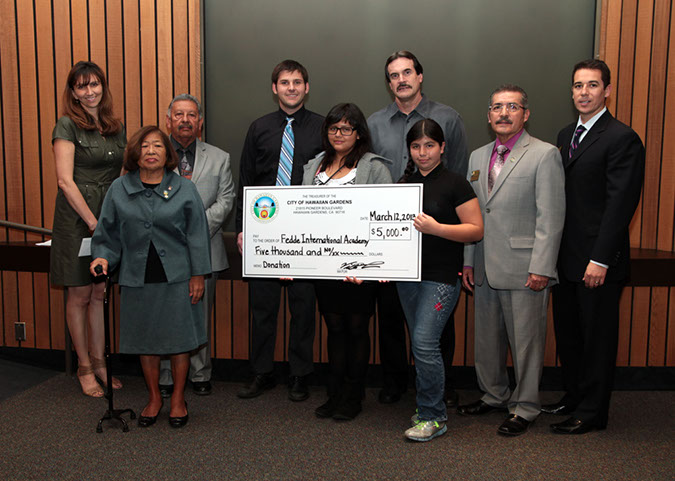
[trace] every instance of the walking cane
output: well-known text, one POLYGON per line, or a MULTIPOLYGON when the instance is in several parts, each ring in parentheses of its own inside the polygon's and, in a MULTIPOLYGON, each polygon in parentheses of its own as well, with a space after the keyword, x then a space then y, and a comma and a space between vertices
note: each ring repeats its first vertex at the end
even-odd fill
POLYGON ((134 411, 130 409, 113 409, 113 402, 112 371, 110 351, 110 334, 109 311, 109 301, 110 281, 109 276, 103 274, 102 265, 98 265, 94 268, 98 278, 103 277, 105 282, 104 299, 103 303, 104 315, 105 345, 105 360, 107 373, 106 376, 107 384, 105 397, 108 399, 108 408, 103 416, 98 422, 96 430, 97 434, 103 432, 102 423, 107 420, 117 420, 121 422, 123 432, 129 432, 129 427, 127 421, 120 416, 128 412, 131 420, 136 418, 134 411))

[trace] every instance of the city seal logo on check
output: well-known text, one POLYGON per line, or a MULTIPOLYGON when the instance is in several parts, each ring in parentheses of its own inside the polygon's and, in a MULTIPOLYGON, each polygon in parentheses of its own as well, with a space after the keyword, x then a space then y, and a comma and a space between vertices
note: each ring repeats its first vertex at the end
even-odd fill
POLYGON ((278 201, 273 195, 266 193, 262 193, 256 197, 251 204, 251 210, 257 220, 263 223, 266 223, 274 219, 278 209, 278 201))

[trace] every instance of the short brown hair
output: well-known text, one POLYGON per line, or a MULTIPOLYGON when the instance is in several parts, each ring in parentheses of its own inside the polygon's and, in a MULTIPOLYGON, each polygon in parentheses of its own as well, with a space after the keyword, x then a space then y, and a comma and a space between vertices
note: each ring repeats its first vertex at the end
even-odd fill
POLYGON ((304 66, 295 60, 288 59, 279 63, 273 70, 271 77, 273 84, 276 84, 281 73, 285 71, 289 72, 293 72, 298 71, 301 75, 305 83, 308 83, 309 79, 307 70, 304 66))
POLYGON ((71 118, 78 127, 84 130, 97 130, 96 120, 87 112, 73 96, 73 91, 77 85, 88 85, 93 78, 99 81, 102 87, 102 96, 98 108, 99 121, 103 135, 114 135, 122 131, 122 123, 113 116, 113 103, 112 98, 105 75, 101 68, 96 63, 85 61, 79 61, 73 66, 68 75, 63 95, 62 114, 71 118))
POLYGON ((405 50, 401 50, 394 53, 386 59, 384 70, 385 70, 385 77, 388 83, 390 82, 388 70, 388 65, 394 61, 400 58, 405 58, 411 60, 413 63, 414 68, 417 75, 423 74, 423 68, 421 64, 414 54, 409 51, 405 50))
POLYGON ((177 167, 179 162, 177 154, 174 149, 169 137, 161 130, 156 126, 152 125, 143 127, 140 129, 130 138, 125 150, 123 163, 124 167, 127 171, 135 171, 139 169, 138 161, 141 155, 141 146, 146 137, 152 133, 159 133, 166 151, 166 162, 164 167, 166 171, 171 171, 177 167))

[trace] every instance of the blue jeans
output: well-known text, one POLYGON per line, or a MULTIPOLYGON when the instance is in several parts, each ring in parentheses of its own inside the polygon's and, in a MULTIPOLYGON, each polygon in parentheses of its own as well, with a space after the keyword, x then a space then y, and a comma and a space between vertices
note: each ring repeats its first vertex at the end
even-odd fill
POLYGON ((421 420, 438 421, 445 421, 447 417, 446 407, 443 398, 445 377, 440 345, 441 334, 457 302, 460 291, 459 279, 454 285, 430 281, 414 282, 398 282, 397 286, 402 306, 405 313, 409 329, 416 370, 416 383, 418 416, 421 420))

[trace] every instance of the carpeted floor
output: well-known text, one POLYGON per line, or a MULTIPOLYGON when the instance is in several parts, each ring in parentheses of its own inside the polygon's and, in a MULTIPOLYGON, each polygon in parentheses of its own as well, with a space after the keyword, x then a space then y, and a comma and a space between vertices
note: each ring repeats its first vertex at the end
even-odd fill
MULTIPOLYGON (((254 400, 239 400, 235 394, 239 385, 216 382, 212 396, 199 397, 187 392, 191 422, 180 431, 168 427, 168 400, 155 426, 143 430, 133 422, 129 433, 124 433, 115 425, 106 425, 102 434, 95 433, 96 423, 107 407, 107 401, 83 397, 76 380, 58 373, 30 388, 0 401, 3 424, 0 434, 0 480, 87 480, 92 479, 161 480, 435 480, 600 479, 672 480, 675 469, 675 392, 616 392, 613 398, 609 430, 575 437, 561 437, 550 433, 548 425, 560 418, 542 415, 526 435, 511 439, 495 434, 504 414, 494 413, 476 419, 450 415, 448 434, 429 443, 406 442, 402 435, 415 406, 412 392, 396 405, 384 406, 376 402, 376 389, 368 389, 363 413, 354 421, 343 423, 315 418, 312 410, 324 401, 323 389, 314 388, 308 402, 292 403, 281 386, 254 400)), ((126 386, 115 394, 115 408, 132 407, 138 413, 144 405, 145 388, 141 377, 121 377, 126 386)), ((462 391, 463 403, 476 399, 479 393, 462 391)), ((543 401, 555 401, 560 393, 544 392, 543 401)))

